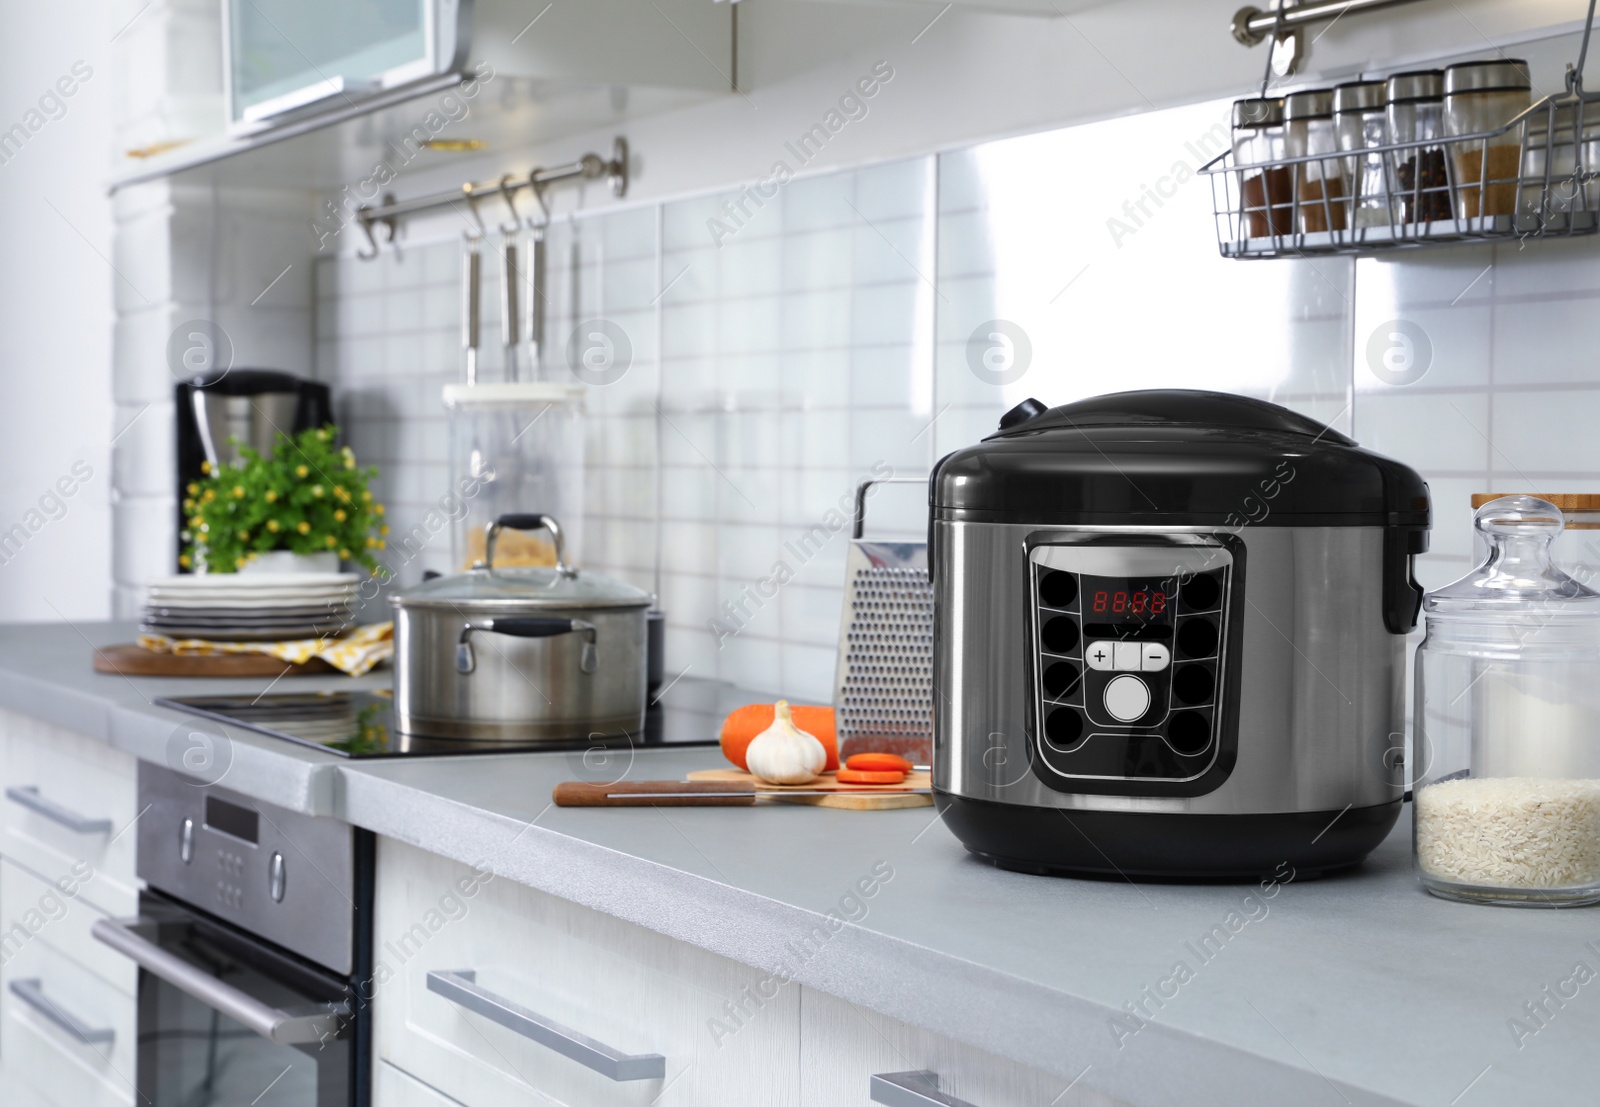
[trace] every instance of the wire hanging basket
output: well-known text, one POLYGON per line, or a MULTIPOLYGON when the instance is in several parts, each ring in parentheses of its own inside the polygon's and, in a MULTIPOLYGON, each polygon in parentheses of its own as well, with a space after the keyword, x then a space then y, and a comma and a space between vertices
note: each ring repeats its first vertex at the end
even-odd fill
POLYGON ((1347 255, 1454 242, 1550 238, 1594 234, 1600 227, 1600 97, 1583 91, 1582 74, 1595 7, 1591 0, 1577 65, 1568 68, 1566 92, 1544 98, 1495 130, 1244 163, 1236 150, 1226 151, 1199 170, 1211 180, 1214 218, 1221 255, 1241 259, 1347 255))

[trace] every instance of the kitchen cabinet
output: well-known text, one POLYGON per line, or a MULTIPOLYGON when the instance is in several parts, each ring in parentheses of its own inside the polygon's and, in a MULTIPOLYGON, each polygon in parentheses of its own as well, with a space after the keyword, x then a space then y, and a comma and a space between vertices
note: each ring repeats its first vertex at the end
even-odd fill
POLYGON ((375 1064, 373 1095, 375 1107, 459 1107, 458 1102, 429 1087, 388 1062, 380 1061, 375 1064))
POLYGON ((0 800, 0 853, 52 881, 78 872, 82 898, 110 915, 131 915, 137 912, 138 881, 135 875, 136 834, 124 833, 136 819, 136 759, 101 742, 22 715, 0 711, 0 734, 3 738, 3 796, 0 800))
POLYGON ((376 1056, 467 1107, 490 1107, 509 1102, 581 1103, 592 1107, 753 1103, 781 1107, 799 1104, 799 988, 768 986, 769 996, 758 997, 766 974, 637 926, 495 876, 489 866, 468 867, 388 839, 379 839, 375 916, 374 1043, 376 1056))
POLYGON ((925 1030, 893 1020, 812 988, 803 989, 801 1001, 801 1101, 808 1107, 865 1107, 869 1102, 872 1075, 926 1071, 938 1074, 940 1091, 973 1107, 1126 1107, 1119 1101, 1054 1075, 1023 1066, 925 1030))

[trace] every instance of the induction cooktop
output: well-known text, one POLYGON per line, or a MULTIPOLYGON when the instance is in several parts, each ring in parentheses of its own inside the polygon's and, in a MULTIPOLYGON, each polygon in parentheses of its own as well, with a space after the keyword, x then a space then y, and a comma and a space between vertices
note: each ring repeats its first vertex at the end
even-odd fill
POLYGON ((581 734, 565 740, 491 741, 441 738, 403 732, 395 725, 392 696, 388 690, 291 692, 262 695, 211 695, 162 697, 154 703, 232 726, 352 758, 379 758, 583 750, 605 747, 682 747, 715 745, 726 699, 711 682, 679 682, 672 706, 657 702, 647 711, 644 732, 630 737, 594 738, 581 734))

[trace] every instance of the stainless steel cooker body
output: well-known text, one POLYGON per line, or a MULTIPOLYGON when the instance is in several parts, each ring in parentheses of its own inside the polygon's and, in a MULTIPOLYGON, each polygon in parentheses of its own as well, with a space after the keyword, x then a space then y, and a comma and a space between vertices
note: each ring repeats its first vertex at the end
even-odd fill
POLYGON ((940 521, 936 525, 936 701, 935 788, 971 799, 1054 809, 1220 815, 1328 812, 1397 804, 1404 791, 1405 637, 1387 631, 1382 612, 1383 527, 1265 527, 1249 528, 1061 527, 940 521), (1102 555, 1097 569, 1111 577, 1120 562, 1139 575, 1163 576, 1154 565, 1180 565, 1181 551, 1221 551, 1202 563, 1229 565, 1227 627, 1217 653, 1220 720, 1212 751, 1232 764, 1206 762, 1211 781, 1163 795, 1146 780, 1113 791, 1102 777, 1077 780, 1052 772, 1044 762, 1051 746, 1042 726, 1041 661, 1031 595, 1032 549, 1080 546, 1102 555))
POLYGON ((457 604, 451 607, 395 606, 395 706, 397 726, 403 731, 440 737, 517 741, 636 735, 642 731, 646 706, 646 606, 600 610, 541 607, 538 618, 578 624, 570 631, 525 638, 505 631, 527 616, 525 607, 457 604), (463 656, 463 635, 470 654, 463 656))

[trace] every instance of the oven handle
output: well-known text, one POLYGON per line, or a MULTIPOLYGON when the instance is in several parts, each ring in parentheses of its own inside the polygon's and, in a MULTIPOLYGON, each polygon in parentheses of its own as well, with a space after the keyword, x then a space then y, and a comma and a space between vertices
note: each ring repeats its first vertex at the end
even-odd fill
POLYGON ((92 937, 131 959, 141 968, 269 1041, 286 1045, 313 1044, 337 1037, 343 1020, 349 1017, 347 1004, 316 1004, 294 1009, 277 1009, 214 977, 137 933, 137 927, 157 925, 152 919, 135 917, 122 919, 99 919, 92 925, 92 937))
POLYGON ((430 970, 426 976, 427 988, 467 1011, 478 1014, 581 1064, 617 1082, 660 1079, 665 1076, 665 1057, 659 1054, 627 1055, 477 985, 475 970, 430 970))

